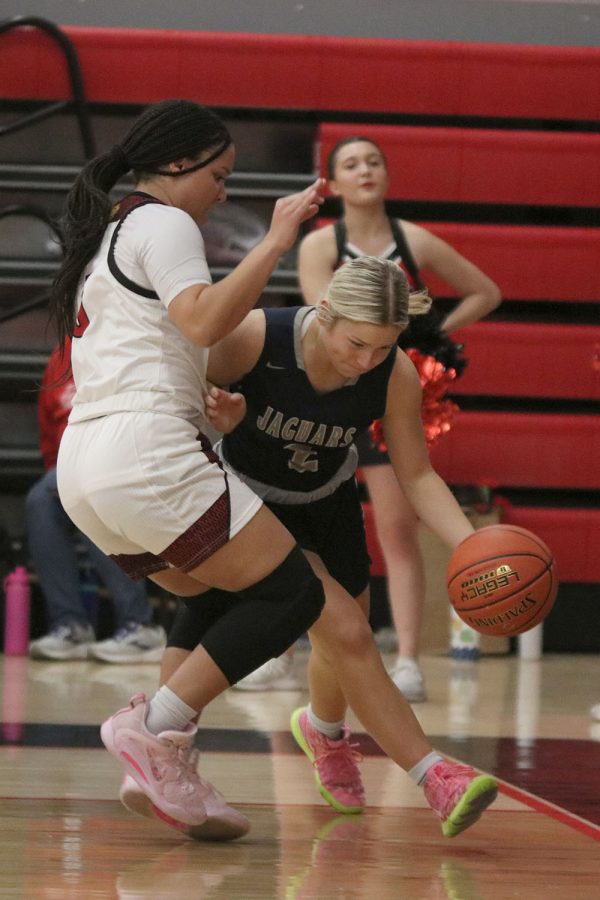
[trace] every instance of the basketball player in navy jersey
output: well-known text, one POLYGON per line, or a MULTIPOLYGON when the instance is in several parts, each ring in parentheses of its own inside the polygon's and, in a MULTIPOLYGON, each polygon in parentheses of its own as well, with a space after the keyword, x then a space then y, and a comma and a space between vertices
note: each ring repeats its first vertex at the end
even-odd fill
MULTIPOLYGON (((310 304, 318 303, 335 269, 346 260, 365 254, 382 256, 402 267, 414 289, 421 289, 430 272, 450 286, 459 299, 454 307, 442 316, 433 304, 430 314, 413 320, 400 341, 422 374, 422 384, 427 382, 426 367, 432 356, 447 369, 453 368, 459 376, 465 362, 450 335, 456 330, 479 320, 499 305, 501 298, 500 290, 489 277, 450 245, 426 228, 409 221, 389 216, 385 206, 389 177, 385 155, 376 143, 359 135, 342 139, 333 149, 327 162, 330 191, 342 203, 342 217, 335 223, 312 231, 300 242, 298 267, 300 283, 305 301, 310 304)), ((398 657, 391 673, 397 686, 412 703, 426 700, 426 689, 418 658, 425 593, 424 567, 418 542, 417 520, 413 509, 399 486, 387 453, 375 447, 370 434, 364 433, 358 442, 360 467, 371 499, 377 533, 385 561, 390 608, 398 643, 398 657)), ((451 424, 451 418, 439 407, 447 401, 429 402, 422 412, 427 439, 430 443, 451 424)), ((268 667, 285 664, 283 656, 280 662, 270 662, 244 680, 243 686, 267 689, 273 685, 268 676, 268 667)))

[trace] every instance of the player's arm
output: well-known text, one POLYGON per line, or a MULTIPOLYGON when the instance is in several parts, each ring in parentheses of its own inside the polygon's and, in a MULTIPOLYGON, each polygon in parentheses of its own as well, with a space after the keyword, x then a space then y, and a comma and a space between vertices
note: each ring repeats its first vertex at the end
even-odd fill
POLYGON ((381 422, 391 462, 400 485, 420 520, 425 524, 452 550, 474 529, 446 484, 431 466, 422 426, 421 413, 422 390, 417 372, 409 358, 403 352, 398 352, 395 365, 389 382, 385 414, 381 422))
POLYGON ((333 226, 327 226, 311 232, 303 238, 300 244, 298 254, 298 274, 301 291, 305 303, 309 305, 316 305, 326 294, 329 283, 333 274, 337 253, 333 226))
POLYGON ((442 329, 449 333, 481 319, 495 309, 501 303, 501 294, 497 285, 484 273, 449 244, 428 230, 409 222, 402 221, 402 226, 418 266, 423 270, 425 277, 428 270, 452 287, 460 299, 458 304, 445 318, 442 323, 442 329))
POLYGON ((225 278, 214 284, 198 284, 186 288, 170 302, 168 309, 169 318, 190 341, 200 346, 210 347, 230 333, 256 304, 270 277, 281 255, 289 249, 295 241, 300 224, 314 215, 322 202, 323 179, 317 179, 313 184, 301 192, 279 199, 275 205, 270 227, 266 236, 225 278))
POLYGON ((210 348, 208 360, 207 373, 208 381, 217 386, 223 387, 235 383, 254 368, 260 356, 265 342, 266 326, 265 314, 260 308, 250 312, 234 330, 220 341, 210 348))

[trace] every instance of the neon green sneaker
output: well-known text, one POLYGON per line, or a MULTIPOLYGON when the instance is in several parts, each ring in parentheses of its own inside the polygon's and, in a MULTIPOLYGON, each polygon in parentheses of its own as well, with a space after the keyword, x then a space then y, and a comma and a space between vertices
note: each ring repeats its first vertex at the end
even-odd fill
POLYGON ((454 837, 475 823, 484 811, 497 797, 497 783, 491 776, 480 774, 471 767, 443 760, 435 764, 428 770, 424 785, 424 793, 429 804, 442 821, 442 832, 447 837, 454 837))
POLYGON ((350 730, 344 726, 342 738, 338 740, 331 740, 314 728, 309 722, 306 707, 302 707, 295 710, 291 717, 291 731, 297 743, 313 764, 315 780, 321 795, 333 808, 342 813, 353 814, 362 812, 365 804, 365 793, 357 763, 362 757, 350 742, 350 730))

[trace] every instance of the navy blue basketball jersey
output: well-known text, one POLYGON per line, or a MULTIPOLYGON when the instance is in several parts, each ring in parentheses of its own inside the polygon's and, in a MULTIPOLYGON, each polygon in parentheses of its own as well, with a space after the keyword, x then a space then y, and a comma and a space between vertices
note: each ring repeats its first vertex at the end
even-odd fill
POLYGON ((317 311, 312 307, 265 309, 266 333, 264 348, 256 365, 232 390, 239 390, 246 397, 247 413, 242 423, 230 434, 223 438, 220 450, 225 461, 264 497, 282 503, 310 502, 329 493, 352 474, 356 466, 355 438, 384 414, 388 383, 396 355, 395 346, 384 361, 367 373, 339 388, 324 394, 315 391, 304 369, 301 340, 304 326, 317 311), (275 490, 266 492, 256 487, 256 483, 272 486, 275 490))

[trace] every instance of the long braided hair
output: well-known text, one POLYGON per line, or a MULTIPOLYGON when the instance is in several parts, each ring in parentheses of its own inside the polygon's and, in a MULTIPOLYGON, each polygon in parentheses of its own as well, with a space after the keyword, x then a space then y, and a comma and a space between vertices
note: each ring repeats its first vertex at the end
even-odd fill
POLYGON ((85 267, 97 252, 110 219, 112 206, 108 193, 127 172, 132 171, 136 182, 151 174, 174 176, 184 175, 206 165, 220 155, 233 142, 225 123, 210 109, 188 100, 167 100, 150 106, 143 112, 120 143, 107 152, 97 156, 83 167, 67 196, 60 227, 63 240, 64 260, 53 282, 49 305, 51 318, 55 321, 60 345, 73 333, 75 322, 77 289, 85 267), (195 160, 208 152, 208 157, 183 170, 171 172, 164 169, 169 163, 186 158, 195 160))

